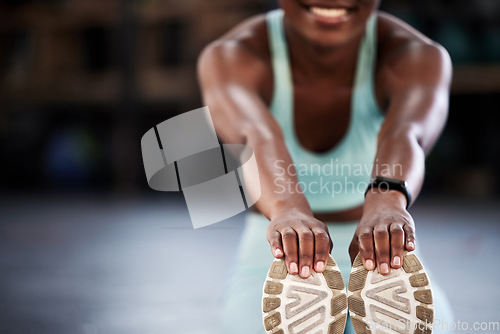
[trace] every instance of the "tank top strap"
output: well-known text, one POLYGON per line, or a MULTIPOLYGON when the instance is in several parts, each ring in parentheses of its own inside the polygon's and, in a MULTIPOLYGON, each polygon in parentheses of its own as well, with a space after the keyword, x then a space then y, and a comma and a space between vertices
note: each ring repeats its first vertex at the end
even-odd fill
POLYGON ((358 63, 356 71, 356 75, 353 94, 354 94, 353 103, 354 115, 365 117, 369 116, 373 117, 377 117, 381 115, 380 109, 376 100, 374 87, 377 56, 377 13, 374 13, 368 20, 366 28, 365 35, 358 54, 358 63), (371 113, 373 112, 377 113, 374 115, 365 113, 371 113))
POLYGON ((275 118, 278 122, 285 133, 285 137, 290 137, 286 135, 292 135, 293 127, 292 119, 293 115, 293 84, 286 40, 283 23, 284 12, 280 9, 267 12, 267 23, 270 46, 270 50, 272 61, 274 85, 274 89, 273 96, 270 108, 275 118))

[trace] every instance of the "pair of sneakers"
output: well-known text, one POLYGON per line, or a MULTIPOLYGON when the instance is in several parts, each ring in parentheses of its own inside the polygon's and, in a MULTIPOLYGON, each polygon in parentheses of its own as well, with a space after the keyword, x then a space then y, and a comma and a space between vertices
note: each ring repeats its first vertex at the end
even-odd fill
POLYGON ((321 273, 314 272, 305 280, 298 275, 288 275, 284 259, 275 259, 268 273, 263 289, 262 307, 264 326, 267 334, 340 334, 344 333, 348 310, 356 334, 383 333, 418 334, 428 334, 432 333, 433 311, 433 303, 429 280, 421 262, 413 252, 406 252, 403 258, 403 266, 398 269, 392 269, 389 275, 381 275, 378 270, 368 271, 364 268, 360 255, 356 256, 350 275, 347 290, 340 271, 334 260, 330 255, 325 271, 321 273))

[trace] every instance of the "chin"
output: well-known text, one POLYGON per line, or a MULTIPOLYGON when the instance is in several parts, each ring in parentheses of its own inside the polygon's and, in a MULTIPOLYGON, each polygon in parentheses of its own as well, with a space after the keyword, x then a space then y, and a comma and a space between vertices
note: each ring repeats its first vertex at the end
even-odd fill
POLYGON ((378 0, 280 0, 281 8, 284 10, 287 23, 296 33, 309 42, 320 47, 337 47, 359 38, 363 33, 368 19, 375 10, 378 4, 378 0))

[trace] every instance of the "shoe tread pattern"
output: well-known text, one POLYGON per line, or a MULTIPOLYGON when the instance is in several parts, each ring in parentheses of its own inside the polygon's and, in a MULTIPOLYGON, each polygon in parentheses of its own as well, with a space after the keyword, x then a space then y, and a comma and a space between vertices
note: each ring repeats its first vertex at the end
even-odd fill
POLYGON ((433 320, 432 294, 429 281, 422 264, 414 253, 405 252, 401 269, 396 270, 392 269, 389 275, 380 275, 376 270, 370 275, 363 265, 359 253, 354 262, 350 277, 348 287, 349 292, 348 303, 349 310, 356 334, 365 334, 372 333, 373 324, 381 325, 376 332, 419 334, 432 334, 432 326, 427 327, 426 324, 432 324, 433 320), (381 329, 388 319, 393 319, 395 326, 405 320, 404 313, 421 321, 416 328, 411 330, 396 327, 386 331, 381 329), (367 286, 368 276, 372 276, 370 281, 367 286))
POLYGON ((285 261, 276 259, 272 264, 264 284, 262 306, 264 326, 267 334, 315 334, 319 333, 328 334, 343 334, 347 317, 347 299, 345 285, 339 270, 333 259, 330 255, 325 271, 321 274, 314 273, 309 278, 304 279, 297 275, 291 275, 287 273, 285 261), (325 285, 318 276, 323 274, 325 285), (331 298, 325 305, 326 297, 331 298))

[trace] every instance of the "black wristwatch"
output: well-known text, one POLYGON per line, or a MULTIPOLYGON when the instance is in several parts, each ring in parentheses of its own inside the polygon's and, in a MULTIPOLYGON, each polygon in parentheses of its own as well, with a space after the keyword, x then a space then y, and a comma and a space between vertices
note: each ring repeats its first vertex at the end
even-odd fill
POLYGON ((407 181, 384 177, 378 176, 373 178, 372 178, 370 183, 367 188, 365 192, 365 197, 369 190, 373 188, 392 190, 398 191, 404 194, 407 200, 407 204, 406 209, 410 206, 412 197, 411 198, 411 193, 408 187, 407 181))

